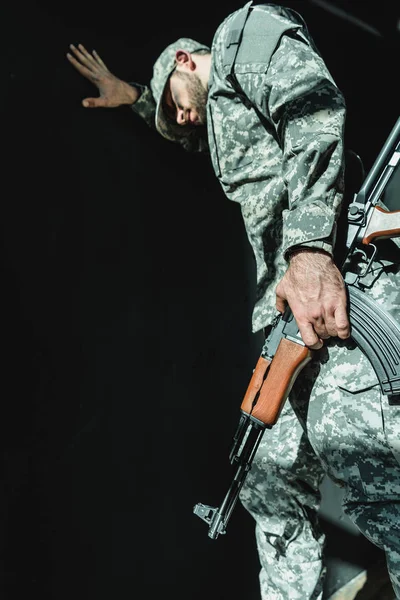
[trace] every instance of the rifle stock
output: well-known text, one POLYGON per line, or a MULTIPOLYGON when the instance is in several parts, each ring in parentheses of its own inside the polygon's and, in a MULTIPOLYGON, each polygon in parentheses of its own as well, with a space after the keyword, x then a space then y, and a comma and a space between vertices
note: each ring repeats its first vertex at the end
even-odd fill
POLYGON ((371 217, 366 228, 364 236, 362 239, 362 245, 370 245, 375 239, 380 239, 398 237, 400 229, 400 210, 391 212, 379 206, 373 208, 371 217))

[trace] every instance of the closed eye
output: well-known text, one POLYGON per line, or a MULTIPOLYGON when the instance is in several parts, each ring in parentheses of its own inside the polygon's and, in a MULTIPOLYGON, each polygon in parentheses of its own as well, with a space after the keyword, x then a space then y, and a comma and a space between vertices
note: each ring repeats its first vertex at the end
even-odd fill
POLYGON ((174 121, 176 120, 176 108, 174 102, 173 102, 171 93, 169 89, 167 89, 164 96, 163 103, 163 108, 165 113, 168 118, 174 121))
POLYGON ((175 107, 174 107, 170 105, 165 101, 164 100, 163 106, 164 112, 168 118, 174 121, 175 121, 176 117, 176 112, 175 107))

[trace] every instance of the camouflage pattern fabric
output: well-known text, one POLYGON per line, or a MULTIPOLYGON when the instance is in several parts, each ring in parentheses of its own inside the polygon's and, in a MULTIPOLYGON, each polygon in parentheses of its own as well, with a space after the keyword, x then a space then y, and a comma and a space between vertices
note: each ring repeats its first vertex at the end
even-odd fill
POLYGON ((213 60, 208 107, 208 124, 210 152, 215 172, 228 198, 240 204, 248 237, 254 252, 257 269, 257 299, 253 316, 253 330, 257 331, 270 323, 275 313, 275 289, 287 267, 285 252, 298 245, 321 248, 331 252, 336 236, 336 222, 343 196, 343 132, 345 117, 345 101, 304 28, 293 30, 289 12, 267 5, 259 5, 250 12, 235 63, 235 73, 243 90, 256 104, 259 110, 271 124, 271 131, 263 127, 255 110, 247 108, 239 98, 232 98, 230 84, 225 80, 228 73, 226 54, 232 23, 240 11, 236 11, 222 23, 215 34, 212 46, 213 60), (268 52, 263 63, 262 45, 269 44, 270 31, 286 22, 290 35, 284 35, 272 56, 268 52))
POLYGON ((319 487, 324 476, 323 469, 289 401, 287 401, 275 426, 264 434, 240 494, 241 502, 254 518, 256 525, 255 529, 258 554, 261 567, 260 574, 260 590, 262 600, 321 600, 325 569, 323 561, 323 553, 325 537, 318 524, 317 513, 321 501, 319 487))
MULTIPOLYGON (((255 520, 257 545, 261 565, 260 580, 262 600, 319 600, 323 597, 321 587, 325 573, 323 554, 325 538, 318 525, 318 509, 320 505, 319 486, 325 473, 344 490, 343 511, 370 541, 385 551, 390 578, 396 597, 400 599, 400 406, 390 405, 386 396, 382 395, 376 375, 365 355, 350 341, 329 340, 300 374, 276 425, 264 434, 249 474, 242 489, 240 499, 255 520)), ((396 240, 377 242, 378 252, 371 274, 361 280, 366 293, 400 322, 400 288, 399 284, 400 250, 396 240)))
MULTIPOLYGON (((269 325, 275 316, 275 288, 287 269, 286 252, 297 246, 321 248, 332 254, 337 236, 336 226, 344 194, 344 164, 343 143, 346 112, 345 101, 308 33, 293 13, 281 7, 269 4, 251 7, 235 63, 235 73, 240 85, 270 126, 264 128, 254 108, 247 108, 227 80, 231 64, 227 54, 237 17, 249 7, 249 3, 227 17, 217 30, 212 43, 212 62, 207 109, 208 147, 215 173, 227 197, 240 205, 248 238, 253 249, 257 268, 257 297, 253 313, 252 328, 255 333, 269 325), (271 52, 271 36, 283 27, 285 31, 271 52)), ((382 394, 371 365, 355 343, 330 340, 305 368, 297 380, 276 425, 265 433, 240 495, 241 502, 254 518, 260 565, 261 600, 321 600, 325 569, 323 561, 324 536, 318 526, 319 488, 325 473, 345 489, 344 510, 367 538, 385 550, 391 579, 397 598, 400 592, 400 406, 391 406, 382 394)), ((389 241, 380 244, 370 281, 365 280, 366 292, 400 320, 399 268, 398 245, 389 241)), ((143 93, 132 109, 154 127, 156 102, 149 88, 143 87, 143 93)), ((191 147, 185 137, 181 142, 186 149, 196 149, 195 141, 191 147)))
MULTIPOLYGON (((253 6, 247 21, 244 38, 235 62, 235 72, 242 88, 272 125, 271 130, 266 132, 254 110, 246 108, 226 79, 230 62, 226 60, 231 25, 240 12, 248 9, 249 3, 227 17, 217 30, 212 43, 212 63, 207 110, 208 146, 199 137, 183 136, 180 142, 187 150, 209 150, 216 175, 227 197, 240 204, 246 230, 257 264, 257 298, 253 315, 253 332, 263 329, 272 321, 275 311, 275 288, 287 268, 284 253, 298 245, 321 248, 331 253, 336 237, 336 223, 343 196, 343 134, 345 118, 345 102, 306 29, 301 27, 290 11, 274 5, 253 6), (269 32, 286 25, 290 34, 283 37, 273 55, 262 53, 263 44, 270 44, 269 32), (278 141, 273 132, 279 132, 278 141)), ((143 94, 131 108, 151 126, 155 128, 156 100, 150 88, 142 86, 143 94)), ((155 78, 164 81, 165 75, 158 68, 153 72, 152 89, 158 89, 155 78)))

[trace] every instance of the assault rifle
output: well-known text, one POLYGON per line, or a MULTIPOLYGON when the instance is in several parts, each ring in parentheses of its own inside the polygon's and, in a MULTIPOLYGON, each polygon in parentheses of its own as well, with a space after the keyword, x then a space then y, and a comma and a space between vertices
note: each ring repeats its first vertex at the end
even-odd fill
MULTIPOLYGON (((384 193, 400 161, 400 121, 399 117, 363 184, 348 207, 347 220, 347 237, 340 265, 348 291, 349 317, 351 328, 351 338, 368 358, 378 378, 382 393, 386 395, 391 404, 399 403, 400 395, 400 325, 391 316, 366 295, 360 282, 369 272, 377 250, 373 242, 378 239, 400 237, 400 210, 390 211, 381 207, 378 202, 383 202, 384 193), (360 272, 345 272, 345 265, 358 253, 362 255, 365 268, 360 272)), ((267 337, 240 407, 240 417, 229 458, 231 464, 237 467, 230 487, 221 505, 217 508, 199 503, 194 506, 193 512, 209 525, 208 536, 213 539, 226 532, 226 528, 257 449, 265 430, 275 425, 296 378, 307 363, 311 360, 312 352, 302 341, 296 322, 289 307, 282 315, 277 315, 267 337)))

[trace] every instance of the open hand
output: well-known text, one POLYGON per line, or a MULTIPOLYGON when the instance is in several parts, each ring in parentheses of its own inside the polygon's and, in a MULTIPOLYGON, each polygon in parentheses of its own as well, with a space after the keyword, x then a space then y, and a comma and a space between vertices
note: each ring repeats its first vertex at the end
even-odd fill
POLYGON ((276 307, 278 311, 283 313, 287 305, 289 305, 299 328, 300 334, 306 346, 315 350, 321 348, 324 340, 330 337, 338 337, 344 340, 350 336, 350 325, 347 313, 347 298, 345 286, 341 273, 329 255, 323 252, 309 251, 292 256, 288 269, 276 289, 276 307))
POLYGON ((137 89, 112 74, 94 49, 91 55, 81 43, 77 48, 71 43, 70 48, 73 54, 67 53, 67 57, 69 61, 76 69, 81 74, 97 87, 99 91, 99 97, 90 97, 83 99, 82 104, 85 107, 94 108, 98 107, 113 108, 117 107, 123 104, 132 104, 137 100, 139 93, 137 89))

